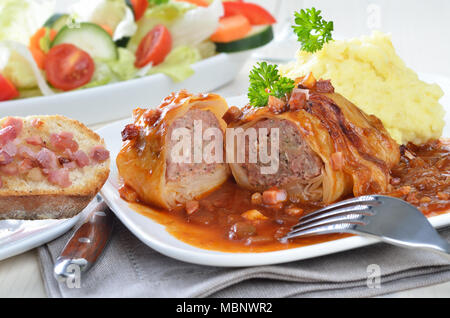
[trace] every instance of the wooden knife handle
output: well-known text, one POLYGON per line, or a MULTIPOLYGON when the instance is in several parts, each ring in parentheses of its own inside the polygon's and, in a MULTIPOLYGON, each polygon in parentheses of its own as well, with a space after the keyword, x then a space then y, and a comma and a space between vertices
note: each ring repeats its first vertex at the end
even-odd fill
POLYGON ((103 209, 106 211, 97 211, 93 212, 85 223, 73 234, 55 263, 55 277, 59 280, 67 278, 70 274, 67 269, 71 264, 75 264, 79 266, 81 271, 85 271, 93 265, 101 254, 108 241, 112 231, 114 220, 113 213, 108 209, 103 209))

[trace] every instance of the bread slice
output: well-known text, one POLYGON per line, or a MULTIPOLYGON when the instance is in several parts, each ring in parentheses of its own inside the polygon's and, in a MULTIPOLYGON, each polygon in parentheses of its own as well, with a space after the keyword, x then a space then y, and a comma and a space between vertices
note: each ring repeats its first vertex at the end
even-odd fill
MULTIPOLYGON (((99 146, 107 153, 104 142, 97 134, 79 122, 62 116, 56 115, 52 116, 31 116, 22 118, 14 117, 22 120, 23 126, 14 142, 19 150, 24 145, 36 153, 45 148, 53 152, 57 158, 56 162, 58 167, 51 169, 56 170, 63 169, 67 178, 67 170, 71 184, 62 186, 52 181, 49 176, 51 172, 42 165, 40 161, 32 157, 33 168, 25 171, 19 169, 20 172, 12 175, 3 171, 5 165, 0 165, 0 176, 1 180, 0 195, 0 219, 46 219, 51 218, 56 219, 72 217, 82 211, 98 192, 107 180, 109 173, 110 160, 105 158, 100 161, 95 160, 89 155, 94 147, 99 146), (59 134, 64 133, 72 133, 74 141, 78 144, 77 148, 86 154, 89 159, 89 164, 85 166, 78 165, 74 166, 76 162, 70 152, 66 150, 61 151, 61 146, 55 149, 55 143, 51 138, 51 134, 59 134), (28 139, 41 139, 43 144, 37 146, 29 143, 28 139), (71 168, 66 168, 66 161, 73 162, 71 168)), ((21 151, 17 152, 11 165, 21 167, 24 157, 20 155, 21 151)), ((5 129, 11 117, 0 119, 0 128, 5 129)), ((0 157, 6 143, 0 139, 0 157)))

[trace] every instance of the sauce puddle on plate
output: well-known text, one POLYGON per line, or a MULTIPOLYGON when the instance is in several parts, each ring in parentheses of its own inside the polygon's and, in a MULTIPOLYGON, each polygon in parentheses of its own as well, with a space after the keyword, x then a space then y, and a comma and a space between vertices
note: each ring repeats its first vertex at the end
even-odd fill
MULTIPOLYGON (((129 203, 132 209, 166 227, 167 231, 176 238, 188 244, 204 249, 227 252, 266 252, 299 247, 326 242, 351 236, 350 234, 331 234, 294 239, 286 242, 280 240, 297 222, 300 215, 314 211, 322 205, 289 203, 277 206, 254 205, 251 201, 251 192, 238 187, 234 180, 230 179, 218 189, 199 200, 200 208, 189 216, 182 206, 171 211, 167 211, 143 205, 139 203, 129 203), (253 209, 258 209, 268 219, 257 221, 248 221, 240 214, 253 209)), ((417 207, 428 217, 448 212, 450 208, 450 145, 448 140, 430 142, 420 146, 409 145, 401 147, 402 153, 401 161, 392 171, 392 191, 386 194, 404 199, 417 207)), ((123 186, 120 192, 133 190, 123 186)))

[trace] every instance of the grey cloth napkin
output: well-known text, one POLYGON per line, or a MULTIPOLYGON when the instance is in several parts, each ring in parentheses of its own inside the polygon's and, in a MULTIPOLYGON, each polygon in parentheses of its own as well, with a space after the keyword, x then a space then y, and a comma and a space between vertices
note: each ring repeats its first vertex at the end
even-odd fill
MULTIPOLYGON (((45 245, 41 246, 38 250, 43 278, 48 296, 53 297, 215 297, 223 298, 236 297, 274 298, 279 297, 368 297, 450 281, 450 262, 446 259, 428 251, 403 249, 382 243, 312 259, 278 265, 243 268, 228 268, 201 266, 182 262, 165 256, 155 251, 141 242, 116 219, 114 231, 110 242, 93 268, 86 273, 82 273, 79 288, 56 281, 53 276, 53 264, 72 233, 72 231, 45 245), (369 273, 374 268, 379 268, 380 278, 369 278, 369 273)), ((450 229, 440 232, 445 238, 450 239, 450 229)))

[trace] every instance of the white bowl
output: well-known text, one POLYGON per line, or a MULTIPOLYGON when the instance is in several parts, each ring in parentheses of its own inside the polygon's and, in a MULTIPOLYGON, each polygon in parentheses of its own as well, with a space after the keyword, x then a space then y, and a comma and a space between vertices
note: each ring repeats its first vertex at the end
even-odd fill
POLYGON ((98 87, 62 93, 50 96, 35 97, 4 102, 0 102, 0 117, 11 116, 26 116, 34 114, 45 115, 60 114, 81 121, 85 124, 90 125, 128 117, 134 108, 139 107, 147 108, 159 105, 161 100, 172 92, 183 89, 193 92, 207 92, 215 89, 233 80, 248 57, 250 51, 240 53, 228 54, 222 53, 198 62, 192 65, 195 73, 183 82, 175 83, 167 76, 163 74, 157 74, 98 87))

